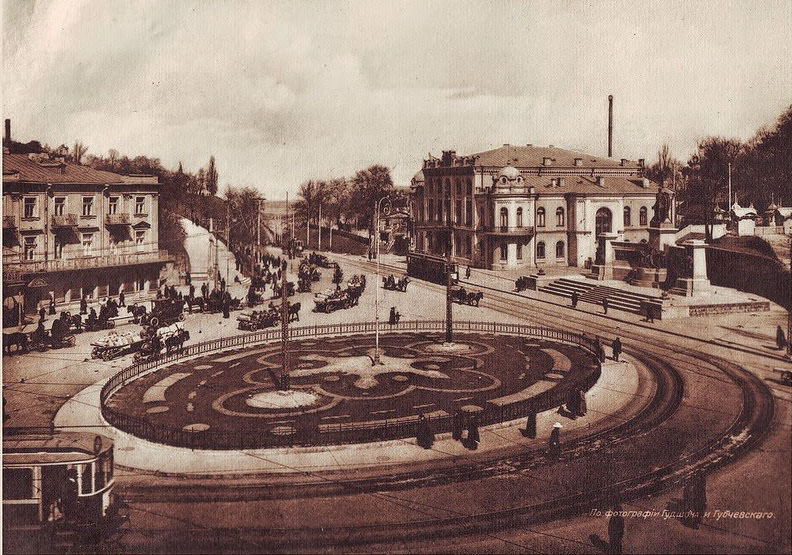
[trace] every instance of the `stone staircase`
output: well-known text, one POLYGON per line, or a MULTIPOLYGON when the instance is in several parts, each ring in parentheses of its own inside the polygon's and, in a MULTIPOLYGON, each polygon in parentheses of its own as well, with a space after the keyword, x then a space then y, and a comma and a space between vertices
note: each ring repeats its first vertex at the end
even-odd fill
POLYGON ((649 301, 660 302, 659 297, 632 292, 612 287, 565 278, 561 278, 539 288, 540 291, 558 295, 570 299, 574 290, 579 294, 579 302, 587 302, 601 306, 604 298, 608 299, 608 308, 642 315, 641 305, 643 301, 649 301))

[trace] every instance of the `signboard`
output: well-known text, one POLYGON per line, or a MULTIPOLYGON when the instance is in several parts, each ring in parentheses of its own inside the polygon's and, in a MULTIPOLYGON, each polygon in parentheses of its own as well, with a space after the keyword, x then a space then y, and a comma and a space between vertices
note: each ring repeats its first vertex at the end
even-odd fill
POLYGON ((32 281, 28 283, 27 288, 44 288, 48 287, 48 283, 46 279, 42 277, 35 277, 32 281))

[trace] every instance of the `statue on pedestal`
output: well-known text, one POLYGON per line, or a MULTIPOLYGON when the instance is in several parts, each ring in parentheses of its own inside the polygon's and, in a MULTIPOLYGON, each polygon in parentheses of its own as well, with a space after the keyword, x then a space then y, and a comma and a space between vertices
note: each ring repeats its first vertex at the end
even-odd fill
POLYGON ((658 227, 662 224, 670 221, 671 195, 661 187, 656 194, 656 201, 653 207, 654 215, 650 223, 650 227, 658 227))

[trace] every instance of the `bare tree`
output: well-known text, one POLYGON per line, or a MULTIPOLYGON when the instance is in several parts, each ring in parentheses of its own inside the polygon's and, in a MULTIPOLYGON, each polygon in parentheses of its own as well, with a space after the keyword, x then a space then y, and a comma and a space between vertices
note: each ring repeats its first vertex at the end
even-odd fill
POLYGON ((72 153, 72 159, 75 164, 80 165, 83 157, 87 151, 88 147, 84 145, 81 141, 75 141, 72 153))

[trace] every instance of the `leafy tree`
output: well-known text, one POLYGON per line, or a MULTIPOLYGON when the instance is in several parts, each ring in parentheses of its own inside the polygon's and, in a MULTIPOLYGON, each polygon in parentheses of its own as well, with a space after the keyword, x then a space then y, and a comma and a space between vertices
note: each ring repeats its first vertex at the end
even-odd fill
POLYGON ((393 191, 393 182, 388 168, 382 165, 375 164, 366 169, 358 171, 352 180, 353 186, 350 208, 360 219, 367 221, 370 234, 374 232, 375 205, 379 200, 393 191))
POLYGON ((212 196, 216 195, 218 188, 218 173, 215 164, 215 159, 213 155, 209 158, 209 164, 206 173, 206 185, 209 192, 212 196))

